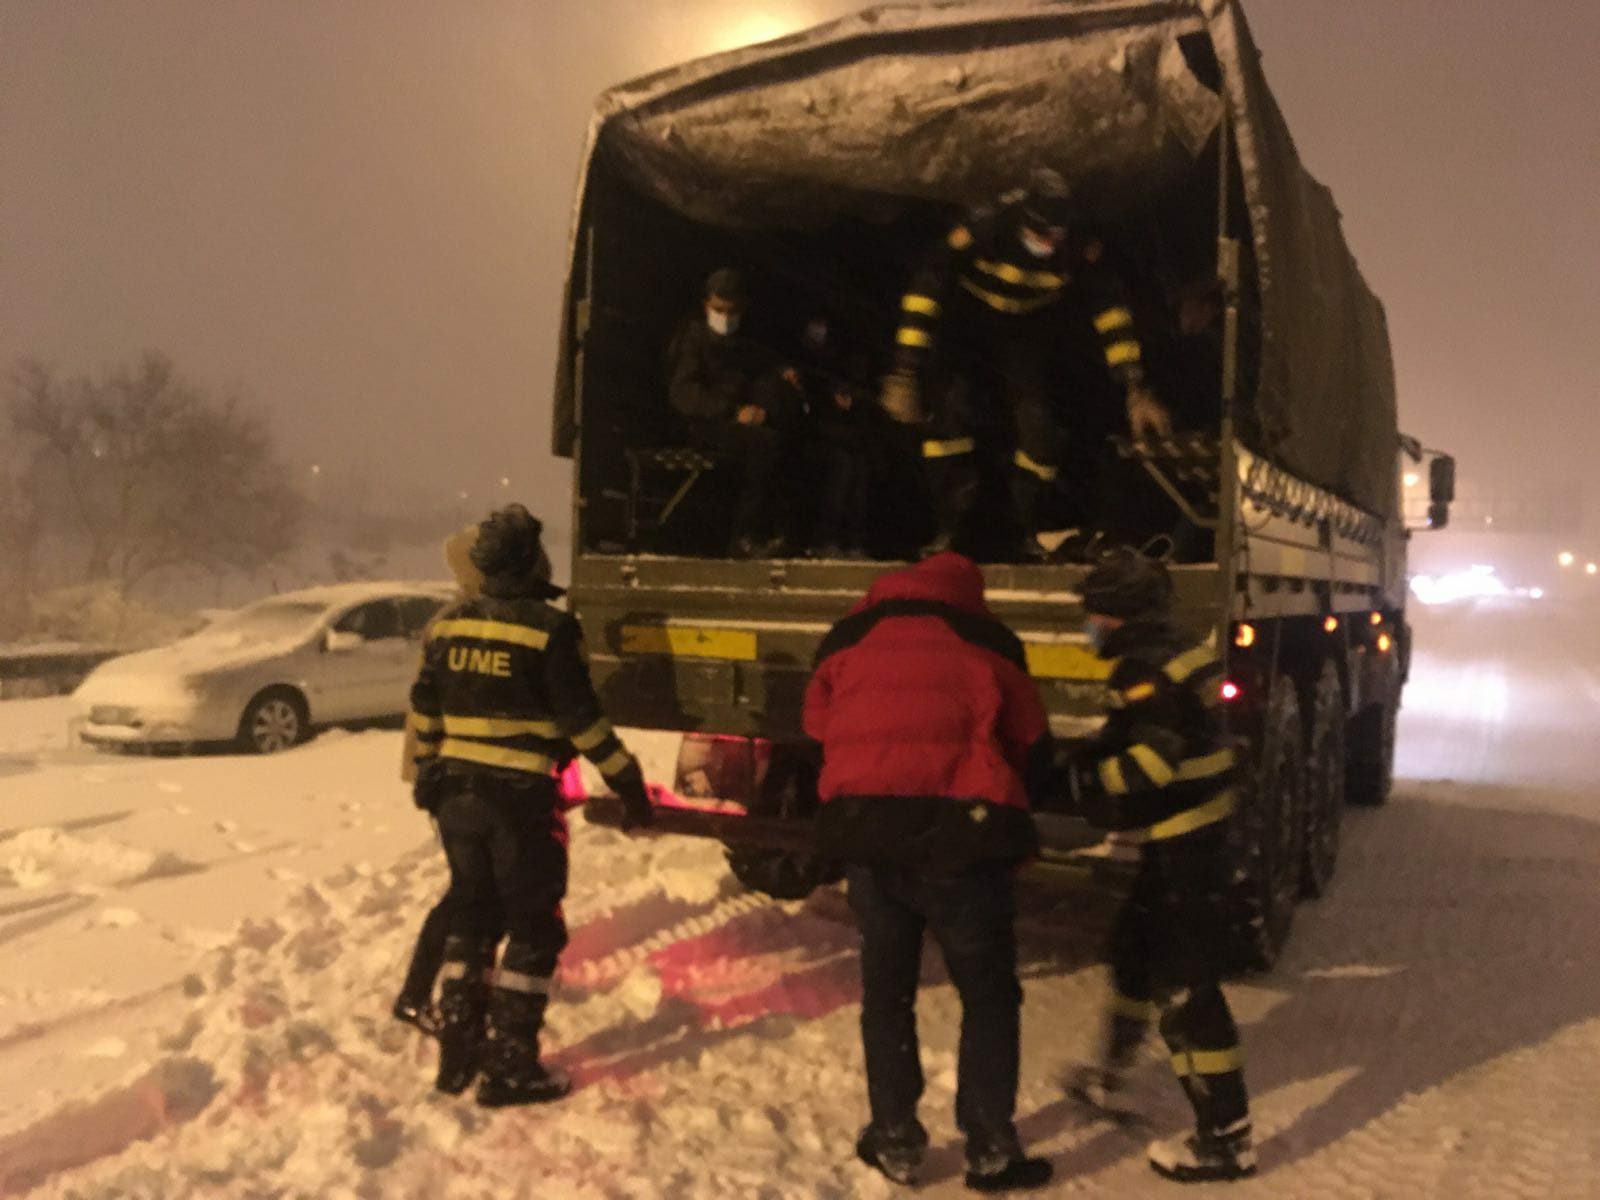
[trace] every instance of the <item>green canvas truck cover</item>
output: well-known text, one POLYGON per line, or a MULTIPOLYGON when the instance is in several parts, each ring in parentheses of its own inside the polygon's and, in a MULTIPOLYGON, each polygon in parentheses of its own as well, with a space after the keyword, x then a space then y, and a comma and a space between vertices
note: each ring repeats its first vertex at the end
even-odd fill
POLYGON ((602 160, 632 187, 695 221, 732 228, 806 227, 883 196, 971 204, 996 195, 1043 162, 1113 193, 1118 185, 1152 187, 1191 167, 1223 115, 1218 95, 1195 75, 1180 43, 1210 37, 1243 184, 1260 308, 1260 357, 1247 428, 1256 448, 1282 467, 1384 518, 1395 517, 1397 430, 1393 370, 1383 309, 1366 285, 1344 239, 1332 195, 1302 167, 1237 0, 959 0, 951 3, 878 7, 778 41, 701 59, 610 90, 601 97, 591 125, 576 208, 554 402, 553 450, 570 457, 577 434, 578 289, 583 270, 584 190, 602 160))

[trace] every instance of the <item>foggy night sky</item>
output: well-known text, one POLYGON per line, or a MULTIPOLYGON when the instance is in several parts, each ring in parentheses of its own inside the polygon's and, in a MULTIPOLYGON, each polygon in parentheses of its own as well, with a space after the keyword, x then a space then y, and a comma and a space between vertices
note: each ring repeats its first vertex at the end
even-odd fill
MULTIPOLYGON (((316 462, 327 480, 365 477, 377 502, 438 503, 464 489, 486 504, 510 491, 564 523, 566 468, 547 456, 549 397, 572 192, 589 109, 602 88, 665 64, 858 9, 856 0, 338 0, 0 0, 0 366, 32 353, 76 374, 162 348, 199 383, 234 387, 272 410, 285 455, 307 483, 316 462)), ((1390 313, 1405 428, 1462 455, 1465 473, 1586 477, 1600 444, 1600 233, 1600 84, 1595 83, 1600 7, 1592 0, 1258 0, 1247 8, 1270 78, 1308 168, 1335 191, 1357 259, 1390 313)))

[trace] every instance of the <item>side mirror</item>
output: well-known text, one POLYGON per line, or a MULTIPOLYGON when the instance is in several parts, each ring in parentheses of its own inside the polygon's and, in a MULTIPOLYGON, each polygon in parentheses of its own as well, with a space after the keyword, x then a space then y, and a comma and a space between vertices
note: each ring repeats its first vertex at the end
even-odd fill
POLYGON ((1450 505, 1455 498, 1456 461, 1450 455, 1438 455, 1429 463, 1429 501, 1428 517, 1430 529, 1443 529, 1448 525, 1450 505))
POLYGON ((357 650, 365 644, 365 640, 358 634, 353 632, 336 630, 329 630, 326 636, 324 647, 327 653, 345 653, 357 650))

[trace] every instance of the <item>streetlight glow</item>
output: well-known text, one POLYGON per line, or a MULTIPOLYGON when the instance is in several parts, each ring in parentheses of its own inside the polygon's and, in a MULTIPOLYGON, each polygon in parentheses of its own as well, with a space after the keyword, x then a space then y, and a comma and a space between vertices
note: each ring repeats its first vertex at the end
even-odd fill
POLYGON ((1585 569, 1588 575, 1593 576, 1600 572, 1600 567, 1594 562, 1588 562, 1585 569))
POLYGON ((1411 488, 1417 486, 1420 481, 1420 476, 1415 471, 1407 471, 1404 476, 1404 487, 1411 488))
POLYGON ((1575 557, 1573 553, 1569 551, 1563 551, 1558 556, 1558 562, 1561 567, 1565 568, 1569 568, 1573 566, 1575 561, 1575 557))

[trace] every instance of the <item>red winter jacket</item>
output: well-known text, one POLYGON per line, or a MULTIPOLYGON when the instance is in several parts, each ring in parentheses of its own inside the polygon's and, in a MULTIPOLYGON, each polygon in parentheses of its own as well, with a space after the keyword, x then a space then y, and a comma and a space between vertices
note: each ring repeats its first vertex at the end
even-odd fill
POLYGON ((859 605, 826 635, 805 697, 804 727, 823 747, 818 834, 824 853, 851 861, 894 861, 952 868, 979 861, 1020 860, 1038 848, 1029 811, 1031 791, 1048 777, 1048 723, 1034 683, 1026 673, 1022 645, 984 603, 982 574, 972 560, 947 552, 879 578, 859 605))

